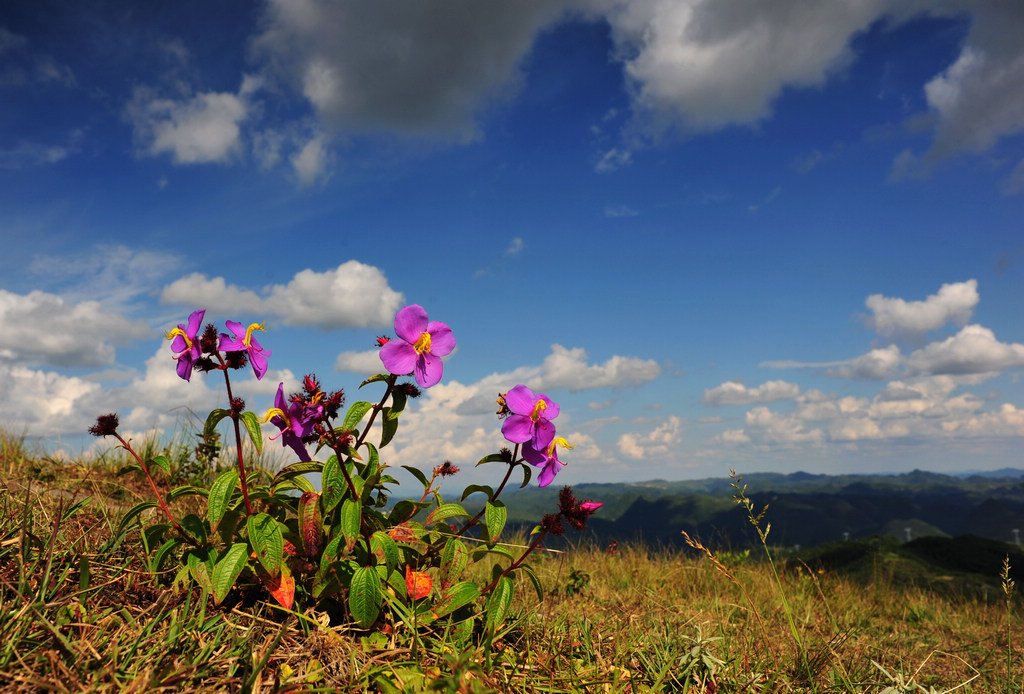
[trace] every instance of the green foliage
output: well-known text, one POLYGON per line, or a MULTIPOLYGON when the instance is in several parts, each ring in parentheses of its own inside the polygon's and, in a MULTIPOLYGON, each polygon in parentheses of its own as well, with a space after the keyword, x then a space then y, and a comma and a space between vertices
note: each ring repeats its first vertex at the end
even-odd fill
POLYGON ((205 419, 192 466, 175 464, 173 455, 158 452, 149 442, 142 452, 114 431, 97 434, 114 436, 130 457, 125 470, 144 474, 154 497, 127 509, 116 528, 118 538, 138 531, 148 570, 156 580, 197 588, 225 607, 256 600, 272 604, 291 614, 324 613, 332 624, 377 633, 409 633, 420 646, 444 633, 457 634, 462 642, 490 643, 506 631, 520 573, 540 599, 544 591, 534 571, 524 562, 550 530, 562 532, 561 516, 574 512, 577 519, 590 513, 571 494, 560 502, 549 528, 540 530, 527 546, 513 550, 501 543, 509 512, 500 496, 516 469, 523 472, 524 485, 530 478, 529 467, 516 449, 487 455, 477 465, 500 463, 503 475, 499 486, 470 485, 461 495, 483 494, 482 508, 474 515, 461 504, 442 500, 438 480, 459 471, 449 461, 428 473, 414 466, 405 467, 423 487, 421 496, 390 503, 395 481, 378 452, 396 437, 412 388, 393 374, 377 374, 359 385, 382 389, 378 400, 357 400, 341 415, 343 392, 325 393, 313 375, 304 379, 302 393, 282 399, 262 419, 231 394, 229 369, 238 367, 207 340, 203 369, 222 373, 231 407, 212 410, 205 419), (264 453, 261 423, 272 422, 283 430, 280 441, 294 450, 315 446, 319 459, 289 462, 271 477, 251 461, 264 453), (212 462, 220 452, 223 426, 234 441, 235 463, 212 476, 212 462), (166 491, 156 480, 175 479, 175 469, 187 471, 188 484, 166 491), (175 501, 195 496, 185 514, 172 508, 175 501), (321 486, 319 493, 305 477, 319 473, 321 486), (380 439, 369 437, 376 424, 382 426, 380 439))

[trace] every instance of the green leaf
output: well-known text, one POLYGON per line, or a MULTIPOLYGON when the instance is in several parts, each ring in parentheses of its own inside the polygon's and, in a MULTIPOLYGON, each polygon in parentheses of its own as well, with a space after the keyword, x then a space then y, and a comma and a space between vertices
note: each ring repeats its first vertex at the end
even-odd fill
POLYGON ((480 547, 472 552, 472 558, 474 562, 478 561, 488 554, 495 554, 513 561, 516 559, 508 549, 500 545, 495 545, 492 547, 480 547))
POLYGON ((147 464, 154 464, 161 468, 169 477, 171 473, 170 462, 166 456, 159 455, 147 461, 147 464))
POLYGON ((363 418, 373 407, 371 403, 364 401, 357 401, 351 405, 345 417, 342 427, 348 430, 356 430, 360 422, 363 418))
POLYGON ((201 544, 205 543, 208 537, 208 531, 204 522, 195 514, 190 513, 180 520, 180 524, 191 536, 201 544))
POLYGON ((390 417, 390 408, 385 407, 382 411, 383 415, 382 423, 382 434, 380 444, 381 449, 389 444, 393 439, 398 430, 398 419, 390 417))
POLYGON ((523 472, 524 477, 520 488, 525 488, 529 483, 531 479, 532 475, 532 468, 528 465, 521 465, 523 472))
POLYGON ((363 628, 369 628, 376 620, 379 614, 383 598, 380 578, 373 567, 358 567, 352 577, 349 592, 349 609, 353 616, 363 628))
POLYGON ((202 556, 196 553, 201 551, 192 548, 187 554, 187 564, 189 573, 195 583, 208 593, 212 593, 213 589, 208 554, 202 550, 202 556))
POLYGON ((168 492, 165 498, 167 502, 170 502, 184 496, 207 496, 209 492, 205 489, 193 486, 187 485, 185 486, 178 487, 168 492))
POLYGON ((464 581, 453 585, 446 590, 434 610, 438 617, 454 611, 467 604, 477 599, 480 595, 480 589, 478 585, 469 581, 464 581))
POLYGON ((505 462, 505 457, 500 453, 494 453, 486 456, 480 459, 476 464, 476 466, 488 463, 495 462, 505 462))
POLYGON ((445 503, 434 509, 428 516, 424 524, 428 526, 434 523, 439 522, 452 517, 469 517, 469 515, 460 504, 450 503, 445 503))
POLYGON ((159 572, 162 563, 164 559, 169 553, 183 544, 183 540, 177 537, 173 537, 165 542, 158 548, 153 557, 151 565, 154 572, 159 572))
POLYGON ((249 411, 245 411, 241 413, 240 417, 257 452, 261 454, 263 445, 263 435, 257 415, 253 412, 249 411))
POLYGON ((440 566, 442 586, 449 586, 453 584, 460 578, 468 563, 469 553, 464 542, 458 538, 449 538, 442 551, 440 559, 440 566))
POLYGON ((392 404, 387 414, 387 418, 393 419, 397 419, 404 410, 407 403, 407 396, 402 390, 393 390, 391 395, 392 399, 392 404))
POLYGON ((488 544, 493 545, 498 539, 507 521, 507 509, 502 501, 487 501, 485 508, 485 514, 484 518, 487 535, 488 544))
POLYGON ((400 550, 394 540, 385 531, 379 530, 370 537, 370 547, 379 564, 384 564, 389 571, 394 571, 400 560, 400 550))
POLYGON ((415 467, 403 465, 402 467, 409 472, 423 485, 424 489, 428 488, 430 483, 422 471, 415 467))
POLYGON ((229 505, 230 500, 239 480, 239 474, 237 468, 231 467, 220 474, 211 486, 208 497, 208 516, 213 532, 217 529, 229 505))
POLYGON ((309 461, 307 462, 297 462, 286 466, 279 471, 274 477, 271 483, 272 487, 276 486, 284 481, 307 474, 321 473, 325 463, 317 461, 309 461))
POLYGON ((518 570, 526 574, 535 589, 537 596, 539 602, 544 600, 544 593, 542 585, 537 575, 532 567, 528 564, 521 564, 518 568, 518 570))
POLYGON ((337 457, 332 454, 323 466, 321 478, 322 494, 322 500, 325 515, 329 514, 340 501, 346 496, 347 488, 337 457))
POLYGON ((464 489, 461 499, 463 501, 473 493, 480 492, 484 493, 489 499, 493 497, 494 491, 492 487, 488 485, 484 485, 470 484, 464 489))
POLYGON ((142 467, 136 462, 133 462, 118 469, 115 475, 119 477, 134 471, 142 471, 142 467))
POLYGON ((247 518, 247 528, 250 542, 260 564, 271 577, 275 578, 280 575, 280 568, 283 561, 284 545, 283 537, 277 521, 271 516, 265 513, 258 513, 247 518))
POLYGON ((212 575, 212 584, 215 603, 219 605, 227 596, 245 565, 249 549, 247 543, 234 543, 225 553, 215 565, 212 575))
POLYGON ((361 382, 358 388, 361 388, 366 385, 376 382, 388 381, 391 377, 391 374, 377 374, 361 382))
POLYGON ((513 580, 508 576, 502 576, 492 590, 485 607, 486 617, 486 626, 490 629, 495 630, 504 623, 506 617, 513 598, 513 580))
POLYGON ((153 501, 144 501, 129 509, 122 518, 118 527, 118 533, 122 532, 129 524, 133 520, 139 517, 142 512, 148 509, 159 507, 157 503, 153 501))
POLYGON ((362 506, 358 501, 351 499, 346 499, 342 505, 340 522, 342 533, 346 541, 346 551, 351 551, 358 539, 361 523, 361 518, 362 506))
POLYGON ((389 523, 394 526, 398 525, 412 518, 420 510, 429 506, 431 502, 415 502, 407 499, 403 499, 397 503, 388 516, 389 523))
POLYGON ((205 423, 203 435, 205 439, 211 438, 216 432, 217 425, 226 417, 230 414, 230 410, 224 409, 215 409, 210 412, 205 423))

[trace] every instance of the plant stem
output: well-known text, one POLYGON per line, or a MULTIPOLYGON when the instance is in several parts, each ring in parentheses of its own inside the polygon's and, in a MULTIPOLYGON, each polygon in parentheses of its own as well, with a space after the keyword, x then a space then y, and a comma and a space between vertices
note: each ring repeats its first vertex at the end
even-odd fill
MULTIPOLYGON (((254 515, 254 510, 250 500, 247 482, 247 475, 244 463, 242 448, 242 441, 238 414, 235 410, 233 404, 234 401, 231 388, 228 372, 226 368, 222 368, 224 375, 228 400, 228 406, 234 430, 236 442, 237 463, 239 472, 239 481, 243 496, 245 506, 248 515, 254 515)), ((222 367, 226 366, 219 352, 216 354, 221 361, 222 367)))
MULTIPOLYGON (((510 463, 505 476, 497 489, 488 501, 494 501, 503 490, 510 478, 513 470, 515 469, 519 461, 514 461, 518 452, 518 443, 512 457, 514 462, 510 463)), ((484 508, 479 512, 472 519, 468 520, 454 537, 459 538, 472 527, 476 524, 486 511, 486 503, 484 508)))
POLYGON ((115 432, 111 434, 119 441, 123 448, 129 452, 135 459, 138 463, 146 476, 156 497, 158 504, 174 527, 185 537, 190 537, 180 526, 167 505, 154 480, 146 464, 125 439, 119 433, 115 432))

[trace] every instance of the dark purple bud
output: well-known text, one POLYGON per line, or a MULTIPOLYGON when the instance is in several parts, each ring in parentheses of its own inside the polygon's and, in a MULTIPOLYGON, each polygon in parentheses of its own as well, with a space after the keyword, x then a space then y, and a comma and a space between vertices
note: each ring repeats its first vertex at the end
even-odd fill
POLYGON ((95 425, 89 428, 89 433, 97 437, 101 437, 115 434, 119 423, 118 415, 115 412, 110 414, 102 415, 98 417, 95 425))

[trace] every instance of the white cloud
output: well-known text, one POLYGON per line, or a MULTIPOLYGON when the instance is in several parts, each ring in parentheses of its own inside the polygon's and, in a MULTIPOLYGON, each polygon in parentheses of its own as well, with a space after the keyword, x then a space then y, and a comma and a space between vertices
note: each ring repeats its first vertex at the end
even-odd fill
POLYGON ((902 356, 899 348, 895 345, 890 345, 886 347, 872 350, 866 354, 848 361, 828 371, 827 375, 837 378, 863 380, 879 380, 891 377, 899 367, 902 361, 902 356))
POLYGON ((505 252, 505 256, 515 256, 520 254, 524 248, 524 240, 520 237, 513 238, 505 252))
POLYGON ((735 0, 693 0, 682 2, 672 0, 622 1, 606 2, 613 39, 623 60, 635 108, 657 130, 673 125, 696 131, 712 130, 731 124, 753 124, 770 115, 772 103, 785 87, 807 87, 820 85, 850 61, 849 39, 881 17, 892 5, 884 0, 873 0, 853 3, 792 1, 753 4, 735 0))
POLYGON ((390 130, 413 135, 431 135, 467 140, 478 136, 474 115, 490 99, 514 84, 520 60, 527 54, 538 31, 563 13, 562 3, 484 3, 460 1, 437 5, 380 0, 371 3, 355 2, 322 3, 309 0, 274 0, 268 4, 264 31, 254 42, 255 50, 271 71, 296 87, 314 108, 326 128, 362 131, 390 130))
POLYGON ((335 370, 341 372, 352 372, 367 375, 378 373, 384 371, 382 363, 380 359, 380 351, 376 349, 361 352, 347 351, 342 353, 337 357, 335 365, 335 370))
POLYGON ((632 160, 632 153, 629 149, 612 148, 603 154, 595 166, 595 170, 599 173, 608 173, 624 166, 628 166, 632 160))
POLYGON ((624 456, 637 460, 665 456, 681 441, 681 434, 682 420, 676 416, 671 416, 651 431, 643 433, 630 432, 620 435, 617 444, 619 450, 624 456))
POLYGON ((764 403, 797 397, 800 393, 800 388, 795 384, 777 380, 767 382, 755 388, 748 388, 741 383, 733 381, 724 383, 714 388, 705 390, 702 402, 711 405, 747 405, 757 403, 764 403))
POLYGON ((332 157, 326 146, 326 138, 321 134, 317 134, 304 144, 301 149, 292 156, 291 161, 294 170, 301 184, 307 186, 330 177, 329 168, 332 161, 332 157))
POLYGON ((151 155, 170 153, 177 164, 225 163, 240 151, 241 123, 249 116, 249 108, 245 99, 235 94, 207 92, 179 100, 159 98, 151 88, 137 87, 125 111, 133 126, 135 139, 142 152, 151 155))
POLYGON ((976 280, 972 279, 965 282, 943 284, 937 293, 928 297, 923 301, 906 301, 900 298, 892 298, 877 294, 868 297, 864 303, 873 313, 864 320, 868 327, 884 337, 899 337, 914 341, 922 340, 926 334, 944 327, 948 322, 962 327, 970 319, 979 300, 976 280))
POLYGON ((999 342, 992 331, 979 325, 967 325, 956 334, 940 342, 934 342, 910 354, 907 359, 907 366, 914 373, 959 375, 964 374, 980 374, 1000 371, 1024 366, 1024 344, 1013 343, 1009 344, 999 342))
POLYGON ((298 272, 288 284, 272 286, 264 290, 262 296, 253 291, 230 285, 222 277, 210 278, 198 273, 179 279, 165 287, 161 295, 161 302, 189 306, 202 306, 219 313, 240 312, 278 316, 284 324, 315 326, 325 329, 384 326, 389 324, 404 300, 403 295, 391 289, 382 271, 373 266, 351 260, 323 273, 307 269, 298 272))
POLYGON ((144 322, 130 320, 103 307, 99 302, 91 301, 69 304, 61 297, 36 290, 24 296, 0 289, 0 350, 6 359, 24 363, 43 364, 66 367, 108 365, 114 362, 115 346, 153 336, 153 330, 144 322))
POLYGON ((661 374, 661 367, 654 361, 616 355, 599 365, 587 365, 587 354, 583 348, 566 348, 558 344, 554 344, 550 355, 545 358, 539 376, 531 382, 536 384, 536 388, 552 389, 557 388, 566 388, 573 391, 602 387, 633 387, 655 379, 661 374))

